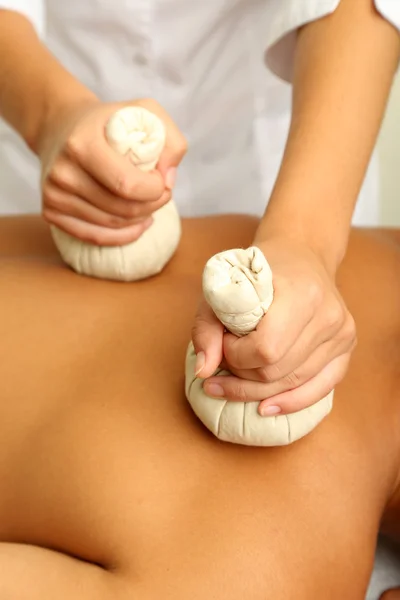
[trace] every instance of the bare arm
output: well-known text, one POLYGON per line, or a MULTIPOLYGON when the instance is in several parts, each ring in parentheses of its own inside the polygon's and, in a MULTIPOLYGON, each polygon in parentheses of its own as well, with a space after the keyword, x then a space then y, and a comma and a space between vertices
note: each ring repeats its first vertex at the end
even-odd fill
POLYGON ((23 15, 13 11, 0 10, 0 101, 0 114, 23 138, 30 148, 35 152, 39 151, 41 134, 55 113, 59 114, 60 107, 73 99, 75 105, 81 97, 83 103, 89 100, 93 101, 94 95, 65 70, 40 41, 31 23, 23 15))
MULTIPOLYGON (((400 37, 398 31, 376 12, 373 0, 342 0, 333 14, 303 27, 298 36, 294 63, 292 124, 280 172, 269 204, 254 241, 267 257, 275 279, 275 301, 254 333, 239 339, 225 336, 214 317, 203 303, 194 326, 193 337, 202 377, 208 378, 224 356, 231 372, 243 381, 241 389, 237 378, 231 378, 218 387, 207 388, 208 393, 231 400, 240 399, 245 394, 248 400, 261 401, 259 412, 264 415, 284 414, 308 407, 328 394, 344 378, 356 340, 354 320, 336 285, 336 273, 346 251, 353 211, 382 119, 400 52, 400 37)), ((207 385, 216 383, 211 379, 207 385)))
POLYGON ((281 234, 312 244, 331 268, 336 269, 345 252, 354 208, 381 122, 400 52, 400 37, 397 31, 376 12, 372 0, 341 0, 338 9, 330 16, 308 24, 299 32, 294 67, 292 123, 282 167, 263 223, 259 232, 260 239, 274 233, 281 234))
POLYGON ((175 170, 186 150, 186 143, 181 133, 163 109, 155 101, 147 99, 121 103, 101 103, 92 92, 70 74, 42 44, 29 20, 17 12, 0 9, 0 114, 23 138, 29 147, 40 157, 42 170, 43 215, 48 222, 85 241, 101 245, 121 245, 134 241, 150 226, 152 213, 169 201, 173 183, 168 178, 169 169, 175 170), (135 103, 156 113, 164 122, 167 132, 167 140, 158 171, 144 174, 123 157, 117 156, 106 143, 104 132, 105 124, 113 113, 124 105, 135 103))

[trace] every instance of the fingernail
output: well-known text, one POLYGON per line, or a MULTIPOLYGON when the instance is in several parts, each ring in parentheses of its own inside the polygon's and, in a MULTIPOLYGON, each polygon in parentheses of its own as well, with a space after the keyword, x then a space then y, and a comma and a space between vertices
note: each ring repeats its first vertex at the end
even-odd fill
POLYGON ((170 167, 172 168, 169 168, 166 174, 165 180, 165 184, 168 189, 172 190, 175 184, 176 180, 177 169, 174 167, 170 167))
POLYGON ((224 391, 222 387, 218 384, 212 383, 209 384, 208 383, 205 390, 207 394, 208 395, 214 397, 223 397, 224 395, 224 391))
POLYGON ((195 372, 195 376, 197 377, 205 365, 205 353, 201 351, 196 355, 195 372))
POLYGON ((274 405, 270 406, 262 407, 260 410, 262 416, 272 416, 281 413, 281 409, 279 406, 275 406, 274 405))

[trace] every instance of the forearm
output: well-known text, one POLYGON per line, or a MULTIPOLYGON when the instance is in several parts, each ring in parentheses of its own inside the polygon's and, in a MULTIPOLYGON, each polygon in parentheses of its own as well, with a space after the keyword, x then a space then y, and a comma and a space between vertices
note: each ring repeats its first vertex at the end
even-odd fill
POLYGON ((55 113, 59 111, 70 102, 84 102, 95 97, 89 91, 64 69, 40 41, 32 25, 24 16, 12 11, 0 10, 0 115, 20 134, 31 149, 35 152, 39 151, 41 133, 55 113))
POLYGON ((400 52, 400 38, 397 31, 376 12, 372 0, 342 0, 337 10, 330 16, 307 25, 299 32, 294 67, 292 121, 282 166, 265 216, 259 229, 257 239, 264 239, 272 235, 285 235, 311 243, 331 268, 336 269, 346 249, 352 214, 381 123, 400 52))

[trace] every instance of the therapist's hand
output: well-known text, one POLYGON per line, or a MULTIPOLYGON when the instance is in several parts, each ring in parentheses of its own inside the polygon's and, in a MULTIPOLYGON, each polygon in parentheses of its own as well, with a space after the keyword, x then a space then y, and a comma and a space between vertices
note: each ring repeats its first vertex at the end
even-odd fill
POLYGON ((263 318, 255 331, 241 338, 223 332, 223 328, 204 300, 199 307, 192 334, 194 344, 198 359, 197 369, 201 378, 209 378, 204 383, 204 390, 211 396, 234 401, 260 401, 259 413, 265 415, 273 415, 295 412, 313 404, 324 397, 341 381, 347 370, 351 353, 357 341, 354 322, 335 284, 334 274, 329 271, 317 254, 304 244, 280 238, 257 244, 265 254, 272 270, 274 286, 274 300, 268 312, 263 318), (221 363, 236 376, 227 377, 210 377, 221 363))
POLYGON ((169 201, 174 183, 175 171, 186 151, 186 141, 170 117, 156 101, 149 99, 123 103, 102 103, 93 97, 64 108, 46 123, 41 136, 39 154, 42 164, 43 215, 46 220, 79 239, 99 245, 123 245, 136 240, 152 223, 152 213, 169 201), (105 127, 109 119, 115 111, 127 105, 137 105, 146 108, 157 115, 163 122, 166 128, 166 144, 156 170, 146 173, 134 166, 128 157, 122 157, 109 146, 105 137, 105 127))

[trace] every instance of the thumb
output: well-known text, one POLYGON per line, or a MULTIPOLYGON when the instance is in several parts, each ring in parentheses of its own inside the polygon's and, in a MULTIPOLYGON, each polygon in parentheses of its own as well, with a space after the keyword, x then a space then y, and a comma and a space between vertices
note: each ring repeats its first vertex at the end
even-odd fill
POLYGON ((157 167, 163 178, 166 186, 169 190, 173 189, 175 182, 177 169, 187 151, 187 143, 185 138, 177 126, 170 117, 164 114, 163 120, 166 131, 166 137, 165 146, 161 154, 157 167))
POLYGON ((196 364, 196 375, 204 379, 211 376, 219 366, 223 357, 223 340, 224 328, 204 299, 201 302, 196 315, 194 325, 192 329, 192 339, 197 357, 196 364))
POLYGON ((158 171, 161 173, 167 189, 172 190, 174 187, 176 179, 177 169, 186 151, 186 147, 184 148, 177 138, 171 141, 167 139, 166 145, 161 154, 157 167, 158 171))

